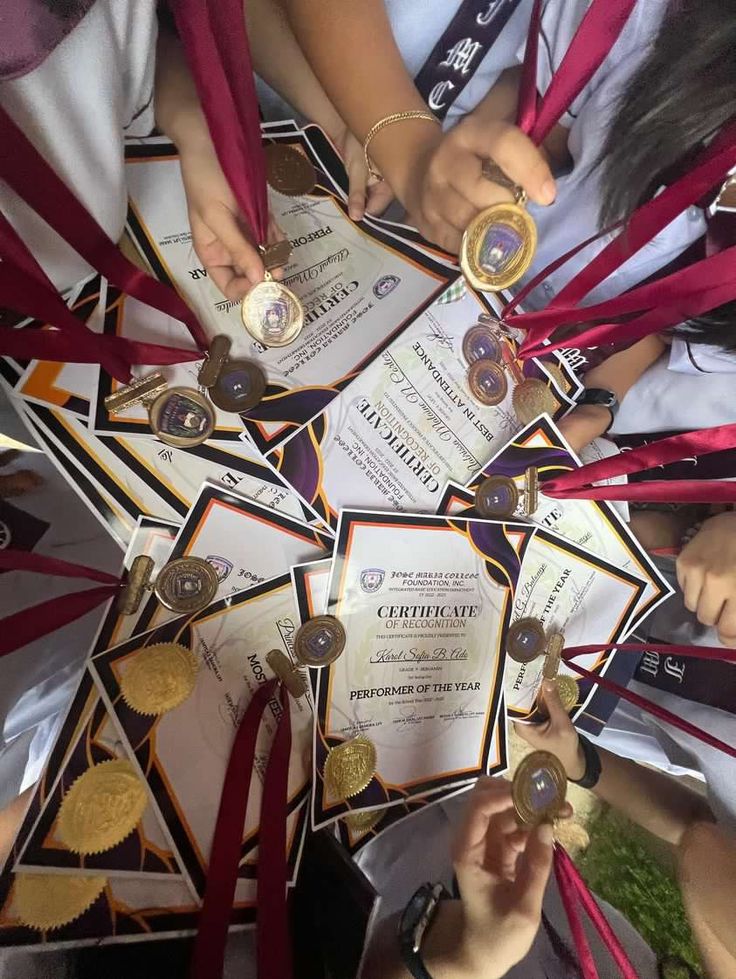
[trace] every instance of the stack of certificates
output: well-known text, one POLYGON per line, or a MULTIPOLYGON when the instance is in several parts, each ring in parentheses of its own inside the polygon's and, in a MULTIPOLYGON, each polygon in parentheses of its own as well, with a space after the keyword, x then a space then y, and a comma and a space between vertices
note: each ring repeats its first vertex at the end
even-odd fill
MULTIPOLYGON (((125 550, 125 567, 147 554, 149 591, 131 608, 107 607, 74 698, 0 879, 0 945, 53 944, 136 940, 192 932, 201 905, 222 785, 235 731, 255 691, 274 675, 274 650, 308 681, 304 695, 290 697, 292 741, 288 789, 287 858, 294 883, 306 831, 330 826, 351 853, 418 808, 468 787, 480 774, 505 771, 507 720, 535 720, 542 660, 507 655, 510 631, 530 620, 571 645, 620 643, 669 591, 615 508, 605 502, 538 499, 532 513, 523 500, 529 468, 550 473, 580 466, 553 422, 568 409, 577 382, 562 356, 545 363, 516 360, 516 341, 496 324, 501 305, 463 285, 456 266, 407 228, 374 218, 355 224, 347 218, 345 177, 332 147, 321 132, 285 123, 263 127, 265 139, 298 147, 314 163, 318 185, 307 198, 272 193, 271 207, 294 248, 283 279, 304 305, 306 327, 291 346, 263 349, 244 332, 238 307, 218 296, 192 250, 176 151, 158 138, 129 146, 130 235, 158 277, 179 288, 211 335, 228 334, 235 354, 258 360, 269 381, 264 399, 246 418, 218 410, 213 438, 187 450, 164 445, 151 433, 145 406, 109 414, 103 405, 117 383, 91 366, 3 363, 2 372, 30 429, 125 550), (521 502, 504 521, 486 519, 475 495, 491 476, 503 476, 521 502)), ((94 278, 68 297, 69 304, 98 332, 178 346, 192 346, 183 326, 94 278)), ((281 705, 271 703, 259 734, 231 926, 245 928, 255 921, 261 783, 281 705)), ((610 700, 585 683, 573 684, 568 705, 579 726, 597 732, 613 708, 610 700)), ((579 660, 589 671, 627 678, 627 665, 609 650, 579 660)), ((161 368, 168 383, 196 387, 198 363, 161 368)))

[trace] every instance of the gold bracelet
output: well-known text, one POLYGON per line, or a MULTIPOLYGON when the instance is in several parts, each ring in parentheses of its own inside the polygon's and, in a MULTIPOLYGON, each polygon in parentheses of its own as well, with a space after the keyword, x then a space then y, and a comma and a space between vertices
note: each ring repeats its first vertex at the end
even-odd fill
POLYGON ((382 176, 372 165, 368 151, 371 140, 383 129, 395 123, 410 120, 423 120, 433 122, 440 125, 440 121, 435 115, 428 111, 416 110, 395 113, 382 118, 371 127, 364 141, 363 147, 366 167, 370 176, 378 180, 383 180, 382 176))

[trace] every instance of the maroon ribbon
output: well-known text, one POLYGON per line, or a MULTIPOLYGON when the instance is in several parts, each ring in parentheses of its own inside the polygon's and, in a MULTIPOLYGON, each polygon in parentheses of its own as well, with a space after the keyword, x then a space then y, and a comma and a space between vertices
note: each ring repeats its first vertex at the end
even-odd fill
POLYGON ((7 616, 0 620, 0 658, 61 628, 81 617, 115 595, 120 589, 122 582, 118 577, 89 567, 25 551, 7 549, 0 551, 0 571, 24 571, 75 579, 85 579, 102 583, 99 587, 51 599, 7 616))
POLYGON ((259 114, 249 45, 245 27, 243 5, 239 0, 170 0, 179 33, 187 55, 220 164, 240 207, 259 243, 265 243, 268 229, 268 207, 265 158, 262 145, 259 114))
MULTIPOLYGON (((234 900, 241 854, 243 829, 246 814, 258 734, 264 711, 277 692, 280 681, 273 678, 257 690, 246 709, 235 736, 225 776, 211 851, 205 891, 191 965, 191 979, 217 979, 222 975, 229 923, 234 900)), ((288 979, 291 975, 291 945, 288 930, 286 895, 287 877, 286 854, 286 807, 289 760, 291 745, 290 711, 287 691, 282 687, 280 693, 281 713, 269 756, 264 781, 259 832, 258 865, 258 908, 257 953, 259 979, 288 979)))
POLYGON ((541 484, 544 495, 554 498, 664 502, 722 503, 736 501, 736 481, 724 480, 677 480, 645 481, 620 485, 598 486, 596 482, 649 469, 690 458, 695 458, 736 446, 736 423, 670 436, 581 467, 545 481, 541 484))
POLYGON ((638 979, 638 975, 625 950, 568 854, 559 844, 555 844, 553 853, 555 874, 584 979, 600 979, 581 919, 580 911, 584 910, 619 969, 623 979, 638 979))
POLYGON ((671 644, 656 644, 625 643, 621 644, 595 644, 565 648, 562 654, 562 661, 586 679, 627 701, 698 740, 736 759, 736 747, 728 744, 657 704, 652 702, 615 682, 585 669, 574 661, 579 656, 608 651, 644 653, 648 651, 669 654, 674 654, 688 658, 712 659, 736 664, 736 651, 722 647, 690 646, 671 644))
POLYGON ((604 61, 621 33, 636 4, 636 0, 619 0, 614 5, 607 0, 592 0, 558 68, 555 72, 544 96, 539 100, 537 89, 537 71, 539 39, 541 28, 542 0, 535 0, 533 8, 522 70, 516 124, 539 146, 543 141, 604 61))

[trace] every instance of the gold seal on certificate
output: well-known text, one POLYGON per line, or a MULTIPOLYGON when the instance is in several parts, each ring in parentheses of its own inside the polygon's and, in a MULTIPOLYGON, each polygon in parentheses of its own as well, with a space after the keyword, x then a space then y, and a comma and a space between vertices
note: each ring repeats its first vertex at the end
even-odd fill
POLYGON ((63 874, 32 874, 20 873, 15 876, 13 899, 13 906, 19 920, 23 924, 39 931, 48 931, 59 928, 70 923, 87 911, 105 889, 108 883, 105 877, 98 875, 82 877, 63 874))
POLYGON ((131 833, 140 820, 147 805, 147 795, 145 785, 137 775, 131 763, 122 759, 112 759, 92 766, 76 779, 62 800, 57 820, 58 834, 64 845, 73 852, 86 855, 103 852, 117 845, 131 833))
POLYGON ((314 667, 322 667, 331 663, 339 657, 346 645, 346 636, 344 628, 338 619, 331 615, 321 615, 313 618, 304 623, 296 632, 294 643, 294 653, 298 661, 304 665, 314 667))
POLYGON ((525 194, 518 189, 515 202, 495 204, 478 214, 468 226, 463 236, 460 254, 460 262, 464 275, 473 287, 483 292, 496 292, 507 288, 517 281, 531 265, 537 242, 537 232, 536 225, 524 206, 525 194))
POLYGON ((521 424, 526 425, 533 421, 539 415, 545 413, 553 415, 559 405, 553 393, 544 381, 534 378, 524 380, 514 388, 512 396, 512 405, 517 418, 521 424))
POLYGON ((362 792, 370 783, 376 772, 376 749, 372 742, 362 734, 357 737, 331 748, 326 759, 323 772, 329 795, 338 800, 348 799, 362 792))
POLYGON ((171 561, 160 570, 155 583, 154 592, 159 602, 167 608, 178 613, 193 613, 199 611, 211 602, 217 593, 219 581, 216 571, 208 561, 194 556, 171 561))
POLYGON ((344 821, 349 828, 355 832, 362 833, 368 832, 380 823, 386 812, 385 808, 360 812, 351 812, 343 817, 344 821))
POLYGON ((144 715, 160 715, 175 708, 185 701, 194 690, 198 668, 197 660, 192 651, 180 644, 171 642, 156 644, 145 647, 133 657, 120 682, 122 696, 125 702, 132 710, 144 715))
POLYGON ((184 387, 167 388, 163 376, 156 372, 119 389, 104 399, 105 408, 111 413, 116 413, 139 404, 146 405, 152 430, 161 441, 171 446, 184 448, 193 447, 204 442, 213 434, 215 427, 215 414, 209 402, 196 390, 184 387))
POLYGON ((517 769, 512 782, 512 797, 517 816, 522 824, 533 827, 556 818, 561 810, 566 798, 567 779, 565 771, 560 761, 551 753, 544 751, 536 751, 523 758, 517 769))
POLYGON ((302 196, 308 194, 314 189, 316 178, 314 167, 304 154, 294 147, 288 145, 272 143, 265 146, 264 151, 266 159, 266 176, 269 186, 275 190, 288 196, 302 196))
POLYGON ((302 330, 304 318, 303 309, 296 295, 290 290, 278 282, 273 280, 267 271, 264 281, 256 284, 246 294, 242 302, 241 313, 243 324, 250 335, 265 347, 279 347, 286 346, 293 342, 302 330))
POLYGON ((511 624, 508 630, 506 638, 506 653, 514 662, 525 663, 531 662, 544 653, 546 642, 544 627, 539 619, 528 617, 524 617, 511 624))
POLYGON ((579 687, 577 681, 572 677, 567 674, 557 675, 556 682, 557 691, 564 709, 568 712, 573 709, 579 700, 579 687))

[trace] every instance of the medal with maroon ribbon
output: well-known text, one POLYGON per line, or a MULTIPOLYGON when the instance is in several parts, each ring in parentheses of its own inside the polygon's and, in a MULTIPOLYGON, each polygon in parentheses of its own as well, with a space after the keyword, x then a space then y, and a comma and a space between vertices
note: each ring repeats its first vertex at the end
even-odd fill
POLYGON ((269 218, 268 213, 266 166, 250 52, 244 24, 242 6, 236 0, 208 3, 195 3, 190 0, 170 0, 179 32, 187 54, 220 163, 241 209, 258 241, 265 268, 265 280, 252 287, 243 299, 241 310, 243 323, 247 331, 264 347, 281 347, 292 343, 302 330, 304 319, 302 306, 295 294, 272 277, 272 269, 286 265, 291 249, 288 240, 267 244, 269 218))
MULTIPOLYGON (((564 57, 541 101, 537 91, 537 64, 542 11, 542 0, 535 0, 530 23, 520 85, 517 125, 536 145, 540 145, 601 65, 625 26, 637 0, 622 0, 614 5, 601 0, 593 0, 581 22, 564 57)), ((524 274, 533 260, 537 238, 536 225, 524 206, 527 194, 520 188, 515 188, 515 202, 494 204, 476 216, 465 231, 461 245, 460 262, 464 274, 473 287, 481 291, 495 292, 508 288, 524 274)), ((491 160, 483 168, 483 175, 502 184, 509 182, 491 160)))

